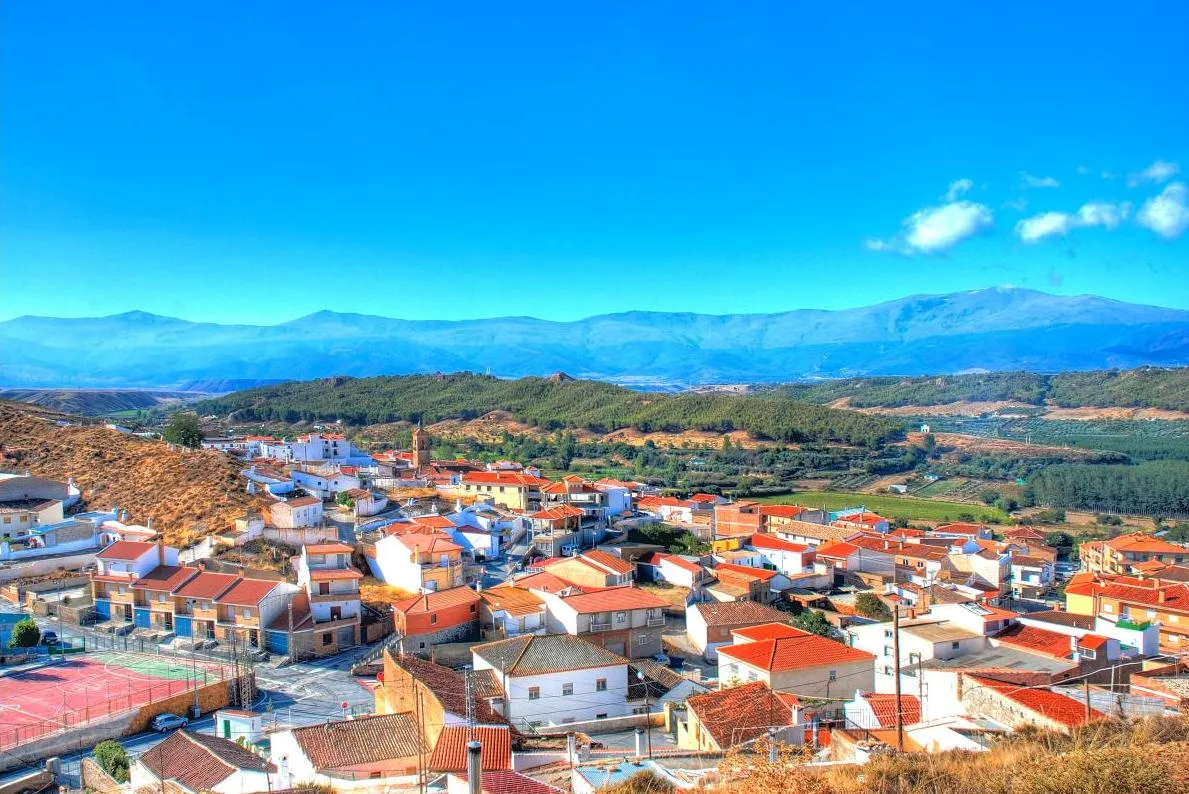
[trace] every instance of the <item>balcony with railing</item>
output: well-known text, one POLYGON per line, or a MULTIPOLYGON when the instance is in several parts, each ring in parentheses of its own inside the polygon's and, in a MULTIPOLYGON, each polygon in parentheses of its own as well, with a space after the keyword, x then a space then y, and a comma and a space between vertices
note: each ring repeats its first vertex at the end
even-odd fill
POLYGON ((590 624, 590 631, 594 632, 610 630, 612 627, 612 621, 609 619, 591 619, 590 624))
POLYGON ((657 615, 649 615, 646 622, 646 626, 652 627, 665 626, 665 618, 663 614, 659 614, 657 615))

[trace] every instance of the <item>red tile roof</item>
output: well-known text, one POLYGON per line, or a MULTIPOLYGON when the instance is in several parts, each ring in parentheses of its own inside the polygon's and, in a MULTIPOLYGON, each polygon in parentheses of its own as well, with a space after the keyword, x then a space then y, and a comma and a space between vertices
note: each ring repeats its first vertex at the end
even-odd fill
POLYGON ((668 563, 694 574, 700 574, 704 572, 702 566, 697 563, 674 554, 658 553, 650 554, 650 564, 658 565, 663 562, 668 563))
POLYGON ((705 602, 693 605, 690 609, 696 611, 707 626, 743 626, 779 622, 787 619, 787 615, 769 606, 750 601, 736 601, 732 602, 705 602))
POLYGON ((751 538, 747 545, 757 549, 764 549, 777 550, 800 553, 809 552, 812 548, 804 544, 796 543, 765 534, 755 534, 751 538))
POLYGON ((96 555, 99 559, 109 560, 132 561, 138 559, 146 553, 156 549, 157 544, 149 542, 119 540, 109 545, 96 555))
POLYGON ((512 580, 515 586, 531 590, 538 590, 551 593, 557 593, 569 590, 576 593, 583 592, 592 588, 582 588, 555 575, 546 571, 540 572, 512 580))
POLYGON ((217 603, 242 606, 257 606, 275 589, 282 584, 280 581, 243 578, 216 599, 217 603))
POLYGON ((538 511, 529 515, 530 519, 545 521, 555 521, 570 518, 575 518, 580 517, 584 514, 582 510, 569 504, 563 504, 547 509, 538 511))
POLYGON ((939 533, 976 535, 980 532, 985 529, 985 526, 972 523, 959 522, 937 526, 934 531, 939 533))
POLYGON ((761 505, 759 511, 760 515, 783 518, 794 519, 809 509, 807 508, 795 505, 761 505))
POLYGON ((297 508, 295 507, 311 506, 317 504, 321 504, 322 500, 320 498, 312 496, 305 496, 274 503, 271 507, 273 509, 280 507, 297 508))
POLYGON ((411 551, 415 550, 429 554, 457 552, 461 551, 462 547, 450 541, 447 536, 439 534, 431 534, 414 533, 397 536, 397 541, 411 551))
POLYGON ((805 636, 809 633, 784 623, 772 622, 735 629, 732 633, 736 636, 751 641, 760 641, 791 637, 805 636))
POLYGON ((979 686, 993 690, 1013 701, 1028 710, 1069 727, 1075 727, 1095 719, 1106 719, 1107 715, 1092 708, 1088 719, 1085 704, 1047 688, 1026 688, 1016 684, 1007 683, 990 678, 965 674, 965 678, 979 686))
POLYGON ((769 726, 789 725, 793 718, 793 711, 789 704, 774 693, 762 681, 692 696, 686 700, 687 707, 714 739, 723 750, 766 734, 769 726))
POLYGON ((609 611, 668 607, 668 602, 656 596, 633 587, 619 587, 567 596, 562 599, 564 603, 580 614, 588 614, 609 611))
POLYGON ((456 528, 456 525, 447 517, 443 515, 425 515, 412 518, 413 523, 421 526, 447 530, 456 528))
POLYGON ((999 642, 1025 650, 1059 659, 1069 659, 1073 648, 1070 635, 1060 633, 1037 627, 1015 624, 993 636, 999 642))
POLYGON ((367 716, 291 729, 293 737, 316 770, 328 770, 409 758, 418 754, 423 748, 423 740, 413 714, 387 714, 367 716))
POLYGON ((521 587, 504 584, 491 589, 478 592, 477 594, 491 610, 502 610, 513 616, 521 616, 538 613, 542 611, 544 603, 542 599, 530 591, 521 587))
POLYGON ((214 599, 223 593, 239 579, 238 575, 209 572, 203 571, 174 591, 175 596, 204 600, 214 599))
POLYGON ((461 479, 465 483, 484 484, 536 488, 551 484, 549 480, 527 474, 515 472, 496 472, 479 471, 465 473, 461 479))
POLYGON ((324 543, 308 545, 304 547, 307 554, 334 554, 343 553, 350 554, 354 551, 353 547, 344 543, 324 543))
POLYGON ((227 739, 179 730, 149 750, 141 753, 139 760, 159 779, 173 779, 191 791, 209 790, 233 775, 240 769, 255 771, 276 771, 275 767, 250 751, 227 739))
POLYGON ((762 581, 766 581, 770 580, 776 576, 778 572, 776 571, 729 563, 719 563, 715 566, 714 571, 721 579, 724 572, 728 578, 732 577, 741 578, 752 578, 762 581))
POLYGON ((860 547, 854 544, 844 541, 834 541, 817 547, 816 552, 816 557, 828 557, 834 559, 844 559, 859 551, 860 547))
POLYGON ((601 566, 608 568, 613 572, 620 575, 632 573, 634 569, 632 565, 618 557, 601 550, 595 549, 582 553, 580 556, 601 566))
MULTIPOLYGON (((870 705, 880 726, 884 728, 894 727, 896 723, 897 701, 895 694, 885 694, 869 693, 862 696, 870 705)), ((900 709, 904 725, 911 725, 921 721, 921 704, 917 696, 901 695, 900 700, 900 709)))
POLYGON ((1135 532, 1119 536, 1103 543, 1104 545, 1116 551, 1123 552, 1131 552, 1165 554, 1180 554, 1189 555, 1189 547, 1173 544, 1147 533, 1135 532))
POLYGON ((722 646, 718 650, 719 654, 769 672, 778 672, 840 663, 874 661, 875 655, 814 634, 807 634, 799 637, 788 637, 722 646))
MULTIPOLYGON (((1181 612, 1189 611, 1189 585, 1181 584, 1162 586, 1137 586, 1120 584, 1116 580, 1106 582, 1097 589, 1100 596, 1130 603, 1139 603, 1151 607, 1181 612)), ((1153 585, 1157 584, 1155 580, 1151 580, 1153 585)))
POLYGON ((485 772, 496 770, 511 770, 512 762, 511 734, 507 726, 477 726, 470 730, 465 726, 447 726, 442 729, 429 761, 429 769, 441 772, 461 772, 467 770, 467 744, 473 738, 481 743, 481 769, 485 772))
MULTIPOLYGON (((451 607, 468 604, 476 604, 481 600, 480 595, 470 588, 462 586, 427 593, 392 603, 393 608, 406 614, 431 613, 451 607)), ((475 618, 464 617, 460 622, 466 622, 475 618)))
POLYGON ((313 581, 329 581, 355 579, 361 579, 365 576, 359 571, 352 567, 341 569, 314 569, 310 571, 310 579, 313 581))
MULTIPOLYGON (((481 787, 482 794, 566 794, 563 790, 518 772, 501 770, 493 770, 482 774, 481 787)), ((468 779, 464 771, 454 775, 465 781, 468 779)))
POLYGON ((179 566, 165 566, 159 565, 144 576, 132 582, 132 587, 156 591, 172 592, 178 587, 199 573, 199 569, 179 566))

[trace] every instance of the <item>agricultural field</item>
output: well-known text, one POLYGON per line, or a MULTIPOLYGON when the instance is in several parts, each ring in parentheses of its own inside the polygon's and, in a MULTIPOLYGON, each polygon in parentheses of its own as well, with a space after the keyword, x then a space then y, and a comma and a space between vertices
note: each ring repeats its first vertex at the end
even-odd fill
POLYGON ((794 504, 805 507, 835 510, 861 506, 888 518, 942 523, 959 520, 959 516, 973 516, 975 520, 1001 524, 1009 523, 1009 517, 1001 510, 981 504, 970 504, 938 500, 899 496, 835 491, 804 491, 782 496, 762 498, 756 501, 772 504, 794 504))

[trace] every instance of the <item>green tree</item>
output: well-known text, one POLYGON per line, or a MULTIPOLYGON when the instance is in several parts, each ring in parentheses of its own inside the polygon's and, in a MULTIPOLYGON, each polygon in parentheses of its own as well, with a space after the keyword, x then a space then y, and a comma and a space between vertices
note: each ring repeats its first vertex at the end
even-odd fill
POLYGON ((121 783, 127 783, 129 779, 130 760, 125 749, 119 742, 112 739, 107 739, 95 746, 92 754, 97 764, 117 781, 121 783))
POLYGON ((1055 531, 1047 534, 1045 541, 1046 545, 1057 547, 1070 547, 1074 544, 1072 536, 1065 532, 1061 531, 1055 531))
POLYGON ((836 629, 829 623, 823 611, 817 610, 805 610, 793 618, 792 622, 794 626, 803 630, 826 637, 833 637, 836 633, 836 629))
POLYGON ((892 619, 892 614, 888 607, 876 596, 871 593, 860 593, 855 600, 855 609, 856 613, 862 616, 881 621, 892 619))
POLYGON ((347 509, 354 509, 355 503, 353 498, 346 492, 340 492, 335 500, 337 504, 347 509))
POLYGON ((979 498, 985 505, 993 505, 1000 497, 1000 493, 996 490, 992 488, 985 488, 979 492, 979 498))
POLYGON ((41 632, 35 621, 31 618, 25 618, 14 624, 9 641, 10 648, 28 648, 37 646, 41 639, 41 632))
POLYGON ((171 418, 163 433, 164 440, 172 444, 176 444, 191 448, 199 448, 204 437, 198 415, 194 413, 175 413, 171 418))

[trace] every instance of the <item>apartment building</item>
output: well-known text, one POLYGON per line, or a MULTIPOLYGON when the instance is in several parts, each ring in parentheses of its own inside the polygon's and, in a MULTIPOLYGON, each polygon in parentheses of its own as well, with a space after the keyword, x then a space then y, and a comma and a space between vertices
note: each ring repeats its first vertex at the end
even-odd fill
POLYGON ((118 541, 106 547, 96 555, 96 570, 90 577, 91 592, 96 611, 102 620, 133 623, 135 615, 136 599, 132 583, 160 565, 176 566, 178 562, 178 550, 163 544, 138 541, 118 541))
POLYGON ((774 690, 794 693, 801 697, 849 697, 858 689, 870 692, 874 687, 874 654, 783 624, 766 624, 733 631, 734 643, 718 647, 720 674, 720 689, 759 681, 774 690))
POLYGON ((614 653, 633 658, 653 656, 662 651, 661 635, 665 624, 664 609, 669 605, 663 599, 632 587, 622 587, 612 589, 564 596, 538 590, 537 595, 546 603, 546 628, 551 632, 561 632, 581 637, 614 653))
MULTIPOLYGON (((359 585, 364 575, 351 565, 352 546, 341 543, 304 545, 296 563, 297 585, 304 588, 309 611, 309 630, 313 635, 313 646, 318 654, 327 654, 360 644, 361 607, 359 585)), ((307 629, 305 625, 299 624, 300 628, 307 629)))
POLYGON ((462 493, 467 496, 477 498, 489 498, 494 504, 518 511, 530 512, 539 510, 543 508, 542 488, 552 483, 548 480, 525 473, 504 471, 471 471, 463 474, 460 482, 462 493))
POLYGON ((1174 565, 1189 561, 1189 547, 1171 543, 1147 533, 1133 532, 1110 540, 1085 542, 1079 546, 1079 557, 1085 572, 1106 575, 1130 574, 1134 565, 1153 561, 1168 565, 1174 565))

